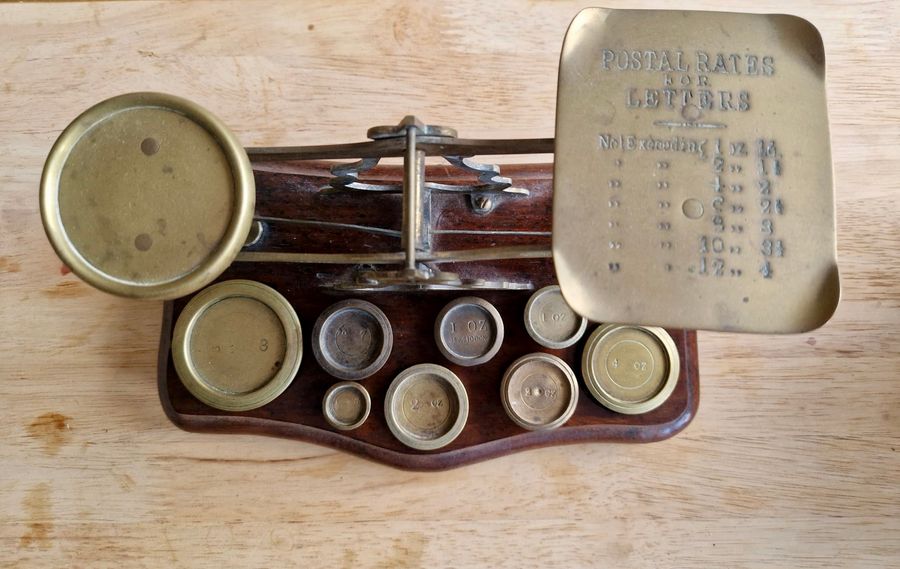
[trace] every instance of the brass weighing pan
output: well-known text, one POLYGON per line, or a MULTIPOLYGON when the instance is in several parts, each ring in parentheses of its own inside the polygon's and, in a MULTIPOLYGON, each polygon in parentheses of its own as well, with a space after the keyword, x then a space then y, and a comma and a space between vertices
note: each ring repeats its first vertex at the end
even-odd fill
POLYGON ((207 285, 230 265, 248 237, 256 198, 253 175, 246 152, 226 126, 202 107, 179 97, 157 93, 132 93, 103 101, 83 113, 65 129, 52 148, 44 167, 40 191, 41 216, 48 238, 63 262, 79 277, 99 289, 122 296, 152 299, 166 299, 184 296, 207 285))

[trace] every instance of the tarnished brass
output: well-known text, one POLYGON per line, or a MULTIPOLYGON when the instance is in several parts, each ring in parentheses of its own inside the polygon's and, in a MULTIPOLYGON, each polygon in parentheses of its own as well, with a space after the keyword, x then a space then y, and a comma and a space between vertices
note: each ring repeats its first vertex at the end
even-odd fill
POLYGON ((566 302, 561 293, 559 286, 554 285, 543 288, 535 292, 529 300, 525 308, 524 317, 525 326, 528 333, 538 344, 551 349, 562 349, 573 345, 583 336, 587 326, 587 319, 577 314, 566 302))
MULTIPOLYGON (((115 294, 147 298, 171 298, 187 294, 207 284, 233 260, 359 265, 325 287, 361 291, 513 289, 532 286, 529 282, 486 278, 462 279, 439 264, 553 257, 563 296, 578 315, 597 321, 743 332, 799 333, 824 324, 835 310, 841 293, 836 259, 833 187, 822 39, 812 24, 794 16, 596 8, 583 10, 570 25, 560 59, 556 139, 482 140, 456 138, 455 130, 426 125, 411 115, 395 126, 372 128, 369 142, 301 147, 242 149, 230 132, 208 112, 184 99, 150 92, 115 97, 88 110, 65 129, 47 159, 41 186, 41 210, 47 234, 63 261, 89 283, 115 294), (477 249, 433 250, 433 235, 467 230, 434 228, 430 205, 430 192, 465 193, 474 214, 487 216, 506 198, 528 199, 495 165, 475 161, 473 156, 551 152, 555 153, 552 249, 542 244, 497 246, 477 249), (248 153, 256 160, 355 159, 335 164, 325 192, 402 193, 401 229, 335 221, 259 216, 253 226, 254 188, 248 153), (265 251, 266 226, 273 222, 347 229, 398 238, 400 248, 376 253, 265 251), (479 176, 477 183, 447 184, 426 180, 425 157, 442 156, 456 169, 479 176), (404 183, 366 180, 365 176, 385 157, 403 157, 404 183), (242 242, 254 249, 238 255, 242 242)), ((477 234, 508 233, 505 229, 483 229, 477 234)))
POLYGON ((364 300, 351 299, 334 304, 324 311, 316 321, 312 334, 312 347, 314 355, 321 367, 330 374, 341 379, 358 380, 368 377, 377 372, 386 362, 393 346, 393 335, 390 323, 386 315, 375 305, 364 300))
POLYGON ((681 328, 766 333, 792 333, 814 329, 828 320, 838 304, 840 289, 836 258, 833 184, 825 88, 825 62, 821 36, 811 24, 794 16, 700 12, 585 9, 573 20, 566 37, 560 62, 557 107, 553 217, 553 257, 565 300, 579 313, 595 321, 639 323, 681 328))
POLYGON ((504 336, 504 324, 498 311, 489 301, 475 297, 463 297, 452 301, 442 309, 435 322, 435 340, 441 353, 451 362, 464 366, 472 366, 484 363, 493 358, 501 347, 504 336))
POLYGON ((588 339, 582 356, 582 374, 588 389, 597 401, 611 410, 625 414, 639 414, 648 412, 662 405, 675 389, 680 369, 680 359, 672 338, 662 328, 608 324, 597 328, 588 339))
POLYGON ((385 400, 385 416, 389 429, 396 438, 405 445, 418 450, 435 450, 450 444, 462 432, 468 417, 469 404, 465 388, 460 379, 450 369, 434 364, 420 364, 411 367, 400 373, 390 385, 385 400))
MULTIPOLYGON (((403 252, 373 253, 314 253, 264 252, 249 251, 238 254, 237 261, 254 262, 281 262, 339 264, 400 264, 404 258, 403 252)), ((486 249, 475 249, 436 251, 416 257, 419 261, 437 263, 491 261, 513 259, 539 259, 552 257, 552 252, 549 247, 525 245, 501 246, 486 249)))
POLYGON ((329 388, 323 400, 323 414, 330 425, 337 429, 346 431, 355 429, 362 425, 368 417, 371 409, 371 399, 369 393, 361 384, 351 381, 344 381, 336 384, 329 388))
POLYGON ((569 366, 561 359, 554 355, 542 353, 534 353, 522 357, 513 362, 504 375, 501 387, 501 399, 505 410, 510 419, 518 425, 529 430, 552 430, 565 424, 574 413, 577 404, 579 391, 577 379, 569 366))
POLYGON ((118 295, 151 299, 176 298, 206 286, 230 264, 248 237, 255 201, 254 179, 246 153, 232 133, 212 114, 188 100, 157 93, 135 93, 107 99, 83 113, 64 130, 48 155, 41 182, 41 213, 48 238, 62 260, 80 277, 97 288, 118 295))
POLYGON ((302 354, 301 327, 297 316, 289 302, 275 290, 258 282, 246 280, 230 280, 208 287, 191 299, 178 318, 173 332, 172 353, 175 368, 185 387, 198 399, 210 406, 227 411, 245 411, 263 406, 278 397, 291 383, 299 368, 302 354))

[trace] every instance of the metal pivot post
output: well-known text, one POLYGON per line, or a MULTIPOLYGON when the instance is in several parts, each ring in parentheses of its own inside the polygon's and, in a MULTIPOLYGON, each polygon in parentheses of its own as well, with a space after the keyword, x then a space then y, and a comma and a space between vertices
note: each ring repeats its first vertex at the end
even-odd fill
POLYGON ((416 144, 418 129, 414 119, 406 127, 406 151, 404 157, 404 169, 402 211, 403 220, 401 240, 405 255, 405 272, 410 276, 415 276, 417 271, 416 258, 417 248, 422 247, 421 238, 428 228, 424 227, 425 219, 424 211, 429 197, 424 195, 425 190, 424 185, 425 151, 417 149, 416 144))
POLYGON ((553 145, 553 139, 492 141, 459 139, 454 128, 424 124, 416 116, 408 115, 395 125, 371 127, 367 132, 370 143, 279 149, 254 149, 251 154, 257 159, 302 160, 359 157, 357 162, 334 164, 328 185, 320 188, 323 193, 352 192, 401 194, 401 230, 316 220, 305 220, 255 216, 259 222, 288 223, 353 230, 401 238, 400 250, 380 253, 300 253, 252 251, 241 252, 240 261, 313 262, 336 264, 358 264, 349 280, 336 281, 326 285, 343 290, 446 290, 495 289, 515 290, 532 288, 530 283, 478 278, 461 278, 457 272, 444 271, 435 266, 447 262, 465 263, 509 259, 549 258, 551 252, 545 244, 436 251, 432 249, 434 235, 443 234, 499 235, 503 234, 536 235, 541 232, 494 230, 473 231, 452 229, 442 230, 432 227, 432 192, 469 195, 473 213, 481 215, 489 213, 501 198, 528 197, 528 190, 512 187, 512 180, 500 175, 499 166, 475 161, 472 156, 484 152, 516 153, 549 152, 553 145), (439 156, 460 172, 477 176, 475 182, 445 183, 426 180, 425 156, 439 156), (360 179, 362 175, 376 167, 383 157, 403 157, 403 182, 360 179), (371 265, 400 265, 395 269, 376 269, 371 265))

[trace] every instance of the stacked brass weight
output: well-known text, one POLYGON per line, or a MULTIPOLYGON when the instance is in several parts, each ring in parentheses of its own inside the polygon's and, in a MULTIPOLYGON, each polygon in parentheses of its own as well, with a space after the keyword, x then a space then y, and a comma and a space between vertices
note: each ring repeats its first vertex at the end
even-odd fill
POLYGON ((521 427, 530 430, 552 430, 565 424, 574 413, 578 401, 579 389, 575 374, 564 360, 551 354, 535 353, 523 356, 512 363, 504 375, 500 390, 501 400, 507 414, 511 420, 521 427))
POLYGON ((460 435, 468 419, 469 405, 466 389, 459 377, 447 368, 433 364, 418 364, 403 371, 390 383, 385 400, 385 416, 390 432, 401 442, 412 449, 428 451, 440 449, 448 445, 460 435))
POLYGON ((554 285, 545 287, 535 292, 530 298, 525 309, 524 321, 526 330, 533 340, 544 347, 554 349, 562 349, 572 346, 580 340, 587 328, 587 319, 576 313, 568 304, 563 297, 559 286, 554 285))
POLYGON ((301 324, 291 304, 278 292, 263 284, 247 280, 231 280, 212 285, 194 296, 180 314, 173 333, 172 354, 176 370, 184 385, 197 398, 210 406, 227 411, 244 411, 260 407, 272 401, 287 389, 298 372, 302 355, 301 324))
POLYGON ((356 429, 366 422, 371 410, 371 399, 367 390, 360 383, 353 381, 343 381, 330 386, 323 399, 322 410, 327 422, 333 427, 342 431, 347 431, 356 429))
POLYGON ((607 324, 597 328, 587 340, 582 356, 582 374, 589 391, 599 403, 614 411, 625 414, 642 414, 656 409, 666 401, 675 389, 680 371, 680 359, 675 345, 668 333, 660 328, 613 324, 607 324))
POLYGON ((441 353, 453 363, 464 366, 476 366, 491 360, 497 353, 502 345, 504 337, 504 326, 502 318, 496 308, 488 301, 475 297, 462 297, 452 301, 441 310, 435 322, 435 340, 441 353))
POLYGON ((393 335, 390 323, 385 313, 372 303, 357 299, 351 299, 336 303, 324 311, 316 321, 312 334, 312 347, 315 358, 322 368, 332 376, 347 380, 361 380, 374 374, 386 363, 393 345, 393 335))

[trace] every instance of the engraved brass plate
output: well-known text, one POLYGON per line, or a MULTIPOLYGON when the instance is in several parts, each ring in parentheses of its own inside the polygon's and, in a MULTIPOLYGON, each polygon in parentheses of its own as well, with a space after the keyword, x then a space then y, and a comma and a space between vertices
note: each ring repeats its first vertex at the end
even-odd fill
POLYGON ((836 254, 832 171, 824 78, 824 52, 820 35, 810 23, 792 16, 693 12, 586 9, 573 20, 564 43, 559 74, 553 216, 553 257, 564 297, 577 312, 593 320, 696 329, 768 333, 796 333, 822 326, 836 309, 840 293, 836 254))
POLYGON ((212 114, 190 101, 160 93, 132 93, 103 101, 82 114, 63 131, 47 158, 41 183, 41 211, 46 233, 61 259, 81 278, 101 290, 124 296, 153 299, 167 299, 186 295, 208 284, 232 262, 248 236, 255 202, 255 183, 246 153, 232 133, 212 114))

